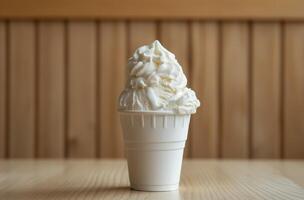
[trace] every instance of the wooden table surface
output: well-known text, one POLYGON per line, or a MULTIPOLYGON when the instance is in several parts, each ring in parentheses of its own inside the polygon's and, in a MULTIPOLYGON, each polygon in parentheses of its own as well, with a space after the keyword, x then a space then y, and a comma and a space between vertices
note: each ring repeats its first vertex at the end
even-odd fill
POLYGON ((130 190, 129 185, 127 169, 126 160, 13 160, 2 160, 0 163, 0 199, 79 199, 159 199, 238 199, 242 200, 249 199, 304 199, 304 161, 297 161, 259 160, 257 161, 249 160, 184 160, 183 165, 180 187, 179 191, 171 192, 143 192, 130 190))

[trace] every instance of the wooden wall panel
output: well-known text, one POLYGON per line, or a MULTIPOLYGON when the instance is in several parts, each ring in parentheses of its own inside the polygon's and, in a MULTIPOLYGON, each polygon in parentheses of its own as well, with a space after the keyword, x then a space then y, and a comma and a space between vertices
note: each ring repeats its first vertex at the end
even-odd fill
POLYGON ((285 54, 284 63, 284 77, 285 81, 284 90, 284 138, 284 158, 304 158, 304 149, 303 145, 304 141, 304 23, 287 23, 285 27, 285 31, 284 50, 285 54))
MULTIPOLYGON (((175 54, 177 60, 181 65, 186 76, 188 80, 188 85, 190 85, 189 76, 190 78, 190 53, 190 44, 189 35, 190 37, 189 28, 189 24, 186 22, 175 22, 170 21, 166 22, 166 21, 160 23, 160 37, 160 42, 170 51, 175 54)), ((187 140, 185 149, 184 154, 185 157, 189 157, 190 155, 191 138, 192 136, 191 131, 191 127, 188 136, 188 140, 187 140)))
POLYGON ((52 158, 64 157, 65 151, 65 117, 64 113, 65 109, 64 105, 65 89, 65 43, 64 22, 41 22, 39 25, 39 36, 38 40, 39 48, 38 52, 39 81, 38 85, 39 89, 39 109, 38 142, 38 156, 52 158))
POLYGON ((197 96, 201 102, 201 106, 195 115, 192 115, 192 124, 191 128, 192 132, 191 149, 191 157, 196 157, 211 158, 218 157, 218 153, 219 113, 219 27, 217 22, 193 22, 191 25, 191 30, 192 62, 191 77, 192 89, 196 92, 197 96))
POLYGON ((281 130, 281 76, 281 32, 279 23, 266 23, 253 23, 252 60, 252 87, 253 91, 252 100, 252 150, 251 154, 253 158, 280 158, 281 130))
POLYGON ((74 21, 68 23, 68 84, 68 138, 68 157, 94 157, 96 153, 95 145, 96 141, 96 84, 96 27, 94 22, 88 22, 82 21, 80 22, 74 21))
POLYGON ((99 119, 100 127, 100 157, 123 157, 124 153, 123 148, 123 137, 119 121, 119 115, 117 111, 118 99, 120 93, 124 87, 126 79, 127 46, 126 24, 125 22, 101 22, 99 29, 99 39, 100 37, 99 46, 99 73, 100 79, 99 83, 100 121, 99 119))
POLYGON ((154 22, 138 22, 134 21, 136 22, 130 22, 129 27, 129 36, 128 41, 129 39, 129 44, 128 57, 131 57, 136 49, 141 46, 152 43, 154 40, 158 39, 157 36, 157 24, 154 22))
POLYGON ((156 39, 160 39, 164 46, 174 53, 181 64, 189 81, 188 85, 196 91, 202 105, 192 117, 187 145, 185 152, 185 157, 262 158, 304 158, 304 154, 302 145, 304 136, 303 118, 304 108, 303 80, 304 52, 304 22, 284 22, 283 30, 280 21, 269 22, 225 21, 171 21, 167 20, 155 21, 60 21, 20 21, 0 22, 0 157, 8 156, 13 157, 75 157, 79 158, 100 157, 123 157, 123 143, 117 108, 117 99, 125 84, 127 60, 137 47, 150 43, 156 39))
POLYGON ((224 22, 222 29, 222 66, 221 83, 222 93, 221 98, 222 106, 221 111, 222 115, 221 136, 221 156, 225 158, 247 158, 249 155, 249 112, 249 59, 248 55, 249 45, 249 39, 248 37, 249 33, 248 24, 240 22, 224 22))
POLYGON ((160 42, 170 51, 175 54, 176 57, 178 61, 181 65, 187 78, 189 77, 190 68, 189 59, 190 61, 189 55, 190 51, 189 34, 189 26, 187 22, 161 22, 160 25, 160 42))
POLYGON ((6 155, 6 127, 6 91, 7 93, 6 87, 7 87, 6 83, 7 79, 6 74, 7 67, 6 66, 6 57, 7 53, 6 44, 6 25, 4 21, 0 21, 0 158, 4 158, 6 155))
POLYGON ((35 157, 35 125, 36 111, 35 104, 36 106, 35 87, 36 80, 35 71, 36 66, 35 57, 36 50, 35 35, 35 24, 32 22, 11 22, 9 26, 9 46, 9 70, 10 78, 9 88, 10 86, 9 107, 9 156, 16 158, 35 157))

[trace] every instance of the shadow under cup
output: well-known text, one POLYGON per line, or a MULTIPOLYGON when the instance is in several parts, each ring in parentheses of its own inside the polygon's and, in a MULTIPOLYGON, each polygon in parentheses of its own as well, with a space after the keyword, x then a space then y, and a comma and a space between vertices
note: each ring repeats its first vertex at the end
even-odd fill
POLYGON ((170 191, 178 189, 184 148, 187 137, 190 119, 190 114, 183 115, 161 112, 139 112, 125 111, 120 113, 120 118, 124 136, 125 148, 127 157, 130 183, 132 188, 136 190, 151 191, 170 191))

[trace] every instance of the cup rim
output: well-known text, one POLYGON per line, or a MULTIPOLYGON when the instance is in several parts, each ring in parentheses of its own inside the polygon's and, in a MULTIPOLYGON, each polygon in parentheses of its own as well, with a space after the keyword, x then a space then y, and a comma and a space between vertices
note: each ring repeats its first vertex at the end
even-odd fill
POLYGON ((151 114, 166 115, 179 115, 183 116, 192 115, 190 114, 182 114, 176 113, 172 111, 144 111, 128 110, 118 110, 119 113, 124 114, 151 114))

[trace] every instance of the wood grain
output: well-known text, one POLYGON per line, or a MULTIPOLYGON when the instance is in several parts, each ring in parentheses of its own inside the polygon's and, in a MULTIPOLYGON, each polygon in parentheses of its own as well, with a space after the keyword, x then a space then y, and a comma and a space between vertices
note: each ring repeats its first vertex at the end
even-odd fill
POLYGON ((60 199, 131 199, 203 199, 209 200, 226 199, 270 199, 279 200, 284 199, 299 200, 304 198, 303 181, 294 177, 304 177, 303 169, 304 165, 303 161, 238 161, 224 160, 220 161, 216 160, 184 160, 181 178, 180 187, 178 191, 166 192, 141 192, 128 189, 129 185, 126 161, 122 160, 75 160, 63 161, 41 160, 37 161, 23 160, 12 160, 8 161, 0 161, 0 172, 4 180, 10 181, 0 181, 0 199, 60 199))
POLYGON ((101 22, 99 30, 99 36, 100 40, 98 45, 100 50, 98 57, 99 57, 99 74, 100 78, 99 85, 99 97, 100 107, 99 111, 100 115, 100 157, 123 157, 124 153, 123 148, 123 144, 122 133, 119 120, 119 115, 117 111, 117 104, 120 93, 123 90, 126 79, 126 66, 127 58, 126 54, 127 50, 127 46, 126 22, 101 22))
POLYGON ((9 156, 21 158, 29 157, 31 158, 35 157, 35 120, 36 116, 35 99, 35 79, 36 81, 35 70, 36 66, 35 59, 35 26, 33 22, 21 21, 17 22, 11 22, 9 26, 9 46, 9 67, 10 81, 9 85, 10 89, 9 94, 10 105, 9 110, 9 156))
POLYGON ((281 153, 280 149, 281 139, 281 108, 280 110, 281 102, 281 45, 281 31, 279 23, 253 23, 252 62, 252 68, 253 72, 252 77, 252 87, 253 91, 252 102, 252 151, 251 155, 255 158, 279 158, 281 153))
POLYGON ((157 39, 157 26, 156 22, 152 22, 148 21, 149 22, 143 22, 131 21, 129 25, 129 44, 128 57, 132 57, 131 56, 138 47, 152 43, 153 41, 157 39))
POLYGON ((130 0, 126 1, 112 0, 89 0, 85 1, 77 0, 72 1, 66 0, 56 0, 48 1, 30 0, 24 1, 10 0, 1 2, 0 13, 0 18, 35 18, 52 19, 56 18, 83 19, 94 19, 98 18, 105 19, 190 19, 255 19, 264 20, 275 19, 279 20, 281 19, 300 20, 304 18, 303 9, 303 1, 299 0, 248 0, 244 1, 240 0, 199 0, 186 0, 188 1, 178 0, 174 1, 170 0, 145 0, 144 4, 139 0, 130 0))
MULTIPOLYGON (((186 76, 188 80, 188 85, 190 85, 189 79, 190 75, 190 59, 189 54, 190 50, 189 31, 189 26, 187 22, 167 22, 165 21, 160 23, 160 42, 171 52, 175 54, 177 60, 180 64, 181 65, 186 76)), ((190 156, 191 140, 192 135, 191 132, 191 127, 189 130, 188 138, 184 152, 184 157, 188 157, 190 156)))
POLYGON ((64 157, 65 151, 65 117, 64 113, 65 109, 64 107, 65 95, 65 55, 64 24, 61 22, 41 22, 39 25, 39 64, 39 125, 38 136, 39 140, 38 147, 38 156, 40 157, 57 158, 64 157))
POLYGON ((185 155, 189 157, 274 158, 304 158, 303 140, 304 136, 303 117, 303 35, 303 22, 292 22, 285 19, 283 24, 279 21, 243 21, 167 20, 141 20, 107 21, 85 20, 60 21, 22 21, 16 20, 0 21, 0 156, 23 157, 45 157, 60 158, 64 156, 73 157, 123 157, 123 144, 120 125, 116 109, 117 98, 124 84, 127 59, 138 46, 149 43, 156 39, 160 39, 164 46, 174 53, 186 72, 189 82, 189 86, 195 90, 202 104, 192 119, 185 155))
POLYGON ((189 41, 189 25, 185 22, 167 22, 165 21, 160 23, 160 42, 170 51, 175 54, 176 58, 182 67, 184 72, 185 73, 187 78, 189 77, 190 66, 189 61, 189 50, 190 52, 189 46, 190 48, 189 41))
POLYGON ((219 25, 215 22, 193 22, 191 25, 191 31, 192 61, 191 78, 192 88, 196 93, 198 98, 201 102, 202 106, 198 109, 196 114, 191 117, 192 122, 191 127, 192 132, 191 149, 191 157, 218 157, 218 152, 219 114, 219 25))
POLYGON ((96 156, 96 28, 94 22, 81 22, 73 21, 68 24, 68 107, 68 157, 92 157, 96 156))
POLYGON ((304 23, 287 23, 285 27, 285 31, 284 50, 285 54, 284 63, 284 78, 285 82, 284 89, 284 137, 284 157, 289 158, 304 158, 304 150, 303 146, 304 138, 304 125, 303 121, 304 117, 304 81, 304 23))
POLYGON ((7 75, 6 77, 7 71, 6 60, 7 56, 6 41, 7 41, 6 36, 6 24, 4 21, 0 21, 0 158, 4 158, 6 155, 6 144, 7 146, 6 137, 6 95, 7 89, 6 91, 7 85, 7 75))
POLYGON ((287 160, 288 164, 288 166, 286 166, 282 165, 280 161, 272 162, 271 166, 277 169, 286 177, 292 180, 293 180, 293 182, 297 184, 303 188, 304 186, 304 174, 302 174, 304 164, 301 159, 296 160, 296 159, 291 160, 287 159, 284 160, 286 161, 287 160))
POLYGON ((221 96, 222 105, 221 146, 221 156, 233 158, 234 157, 245 158, 249 156, 249 145, 248 141, 249 133, 249 80, 249 65, 248 50, 249 52, 248 24, 235 22, 224 22, 222 29, 222 67, 221 84, 222 92, 221 96))

